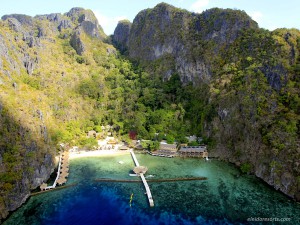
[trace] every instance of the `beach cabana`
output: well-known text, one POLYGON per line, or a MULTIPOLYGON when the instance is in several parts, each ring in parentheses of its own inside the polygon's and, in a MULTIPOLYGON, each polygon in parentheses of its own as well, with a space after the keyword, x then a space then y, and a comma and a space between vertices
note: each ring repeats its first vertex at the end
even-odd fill
POLYGON ((86 135, 90 138, 96 138, 97 134, 96 131, 92 130, 90 131, 88 131, 88 135, 86 135))
POLYGON ((144 166, 138 166, 133 169, 134 173, 139 174, 141 173, 144 174, 147 172, 148 168, 144 166))
POLYGON ((57 184, 60 185, 64 184, 68 181, 66 179, 61 177, 61 179, 60 177, 57 181, 57 184))
POLYGON ((124 145, 119 148, 121 150, 126 150, 130 149, 126 146, 124 145))
POLYGON ((144 149, 142 145, 141 144, 137 144, 134 148, 134 149, 139 150, 143 150, 144 149))
POLYGON ((40 185, 40 188, 43 192, 47 187, 48 185, 46 183, 42 183, 44 184, 40 185))
POLYGON ((110 138, 107 142, 107 144, 112 144, 113 145, 117 144, 117 142, 114 138, 110 138))

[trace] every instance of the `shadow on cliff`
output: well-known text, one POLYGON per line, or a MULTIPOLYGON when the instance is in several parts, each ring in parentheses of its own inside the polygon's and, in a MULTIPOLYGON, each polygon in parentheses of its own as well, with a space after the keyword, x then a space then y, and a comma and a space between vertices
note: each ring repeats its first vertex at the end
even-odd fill
POLYGON ((9 212, 14 210, 20 206, 29 196, 31 190, 36 188, 44 181, 48 179, 52 171, 53 171, 55 148, 51 147, 51 141, 45 134, 47 128, 41 124, 39 124, 32 118, 22 118, 22 121, 26 121, 26 124, 19 119, 14 118, 12 109, 8 109, 0 100, 0 225, 2 220, 8 216, 9 212))

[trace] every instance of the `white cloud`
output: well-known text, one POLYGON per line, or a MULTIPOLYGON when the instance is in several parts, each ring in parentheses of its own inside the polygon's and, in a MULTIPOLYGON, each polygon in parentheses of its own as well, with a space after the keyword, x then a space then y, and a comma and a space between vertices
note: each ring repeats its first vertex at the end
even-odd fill
POLYGON ((190 10, 195 12, 200 13, 208 6, 210 0, 198 0, 192 4, 190 8, 190 10))
POLYGON ((94 11, 94 13, 96 17, 98 20, 99 24, 103 27, 107 26, 109 24, 110 18, 104 15, 97 11, 94 11))
POLYGON ((97 18, 99 23, 102 27, 107 35, 113 34, 115 28, 116 28, 118 21, 126 19, 126 17, 125 16, 111 17, 107 16, 103 14, 98 11, 94 11, 94 13, 96 17, 97 18))
POLYGON ((262 13, 258 11, 253 11, 255 12, 250 12, 249 14, 253 20, 254 20, 258 23, 261 23, 262 22, 263 14, 262 13))

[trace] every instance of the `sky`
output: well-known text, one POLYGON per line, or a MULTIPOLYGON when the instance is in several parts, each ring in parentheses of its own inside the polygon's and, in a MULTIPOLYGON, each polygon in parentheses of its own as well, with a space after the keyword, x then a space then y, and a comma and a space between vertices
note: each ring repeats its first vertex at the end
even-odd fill
MULTIPOLYGON (((32 16, 44 14, 57 13, 63 13, 67 12, 74 7, 82 7, 86 9, 91 9, 95 14, 104 30, 107 35, 113 34, 115 28, 119 20, 126 19, 133 21, 134 17, 142 10, 148 8, 152 8, 163 1, 159 0, 46 0, 0 0, 0 16, 13 13, 24 14, 32 16)), ((188 10, 192 12, 200 13, 204 10, 215 7, 237 9, 243 10, 254 19, 258 23, 260 27, 271 30, 278 28, 295 28, 300 29, 300 0, 215 0, 164 0, 164 2, 180 8, 188 10)))

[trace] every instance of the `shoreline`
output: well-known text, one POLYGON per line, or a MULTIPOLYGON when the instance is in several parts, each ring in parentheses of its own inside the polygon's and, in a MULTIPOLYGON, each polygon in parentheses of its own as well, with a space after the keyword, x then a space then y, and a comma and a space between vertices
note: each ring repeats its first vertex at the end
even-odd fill
POLYGON ((78 158, 91 157, 99 157, 114 156, 130 154, 129 151, 130 150, 89 150, 80 150, 82 151, 74 152, 70 152, 69 154, 69 158, 70 160, 78 158))

